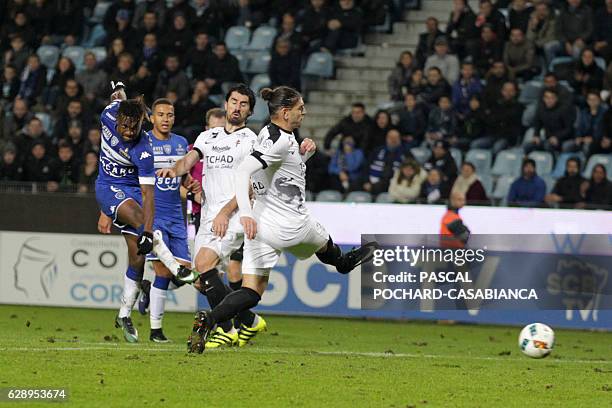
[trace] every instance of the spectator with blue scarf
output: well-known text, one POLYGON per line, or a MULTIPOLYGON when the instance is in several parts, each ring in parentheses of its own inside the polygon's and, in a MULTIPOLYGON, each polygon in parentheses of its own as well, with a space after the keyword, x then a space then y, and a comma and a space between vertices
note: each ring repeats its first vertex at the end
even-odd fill
POLYGON ((359 182, 365 157, 363 151, 355 146, 355 142, 352 136, 345 136, 342 141, 340 149, 337 150, 332 158, 328 167, 328 172, 331 176, 330 181, 332 188, 344 193, 355 190, 359 190, 359 182))
POLYGON ((393 176, 395 171, 399 168, 405 157, 404 149, 402 148, 402 144, 400 132, 396 129, 391 129, 387 132, 386 139, 386 144, 380 147, 372 153, 369 160, 369 164, 366 168, 367 172, 364 178, 363 189, 375 195, 388 190, 390 181, 393 176))

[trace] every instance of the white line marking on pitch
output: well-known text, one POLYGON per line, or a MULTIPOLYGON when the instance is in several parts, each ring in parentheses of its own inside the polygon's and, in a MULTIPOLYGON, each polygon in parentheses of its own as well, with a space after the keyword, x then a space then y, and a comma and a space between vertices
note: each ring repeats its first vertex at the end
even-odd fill
MULTIPOLYGON (((399 353, 367 352, 337 351, 298 350, 257 347, 253 347, 246 349, 239 349, 238 352, 235 348, 229 349, 229 348, 213 350, 206 353, 235 352, 258 354, 278 354, 324 356, 347 356, 377 358, 398 358, 415 359, 419 358, 432 359, 463 359, 489 361, 510 362, 524 362, 531 361, 523 358, 507 358, 487 356, 469 356, 399 353)), ((185 347, 172 347, 162 346, 158 348, 154 347, 141 347, 137 344, 131 345, 115 343, 79 343, 82 344, 88 344, 93 346, 57 347, 4 347, 0 348, 0 352, 23 351, 37 352, 60 351, 131 351, 166 352, 180 353, 185 352, 185 347)), ((595 360, 545 359, 550 363, 577 364, 603 364, 607 365, 612 364, 612 361, 606 360, 595 360)))

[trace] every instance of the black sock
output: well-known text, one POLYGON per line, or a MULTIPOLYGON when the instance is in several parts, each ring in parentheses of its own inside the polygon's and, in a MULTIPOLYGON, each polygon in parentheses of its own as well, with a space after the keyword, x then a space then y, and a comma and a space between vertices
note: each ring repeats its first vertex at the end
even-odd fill
POLYGON ((241 311, 234 320, 234 327, 236 327, 236 323, 238 323, 238 328, 240 324, 244 324, 247 327, 252 327, 253 324, 255 319, 256 314, 254 313, 250 310, 244 310, 246 311, 241 311))
POLYGON ((242 288, 227 295, 220 304, 211 311, 210 315, 214 323, 215 322, 221 322, 229 320, 241 312, 256 306, 260 302, 261 296, 257 292, 249 288, 242 287, 242 288))
POLYGON ((334 244, 331 235, 328 240, 327 245, 324 252, 317 252, 316 255, 321 262, 329 265, 336 266, 338 263, 342 255, 342 252, 338 245, 334 244))
POLYGON ((229 287, 230 287, 232 291, 236 291, 240 289, 242 286, 242 279, 238 280, 240 281, 234 282, 229 282, 229 287))
MULTIPOLYGON (((217 269, 212 269, 200 275, 200 291, 207 299, 211 308, 214 309, 231 291, 223 282, 220 277, 217 269)), ((232 322, 228 320, 217 320, 219 326, 227 333, 232 327, 232 322)))
POLYGON ((172 278, 170 278, 172 283, 178 288, 181 287, 187 283, 180 280, 175 276, 173 274, 172 278))

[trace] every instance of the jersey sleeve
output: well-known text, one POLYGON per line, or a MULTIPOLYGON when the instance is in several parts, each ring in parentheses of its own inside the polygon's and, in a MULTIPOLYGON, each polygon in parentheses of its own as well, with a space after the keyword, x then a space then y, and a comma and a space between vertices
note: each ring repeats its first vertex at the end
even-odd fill
POLYGON ((193 145, 192 150, 196 151, 198 153, 200 160, 204 158, 205 148, 205 143, 208 138, 208 133, 206 132, 202 132, 197 138, 193 145))
POLYGON ((255 149, 251 155, 257 159, 262 165, 263 169, 267 168, 268 166, 283 162, 287 155, 290 143, 287 137, 280 136, 274 140, 271 138, 264 139, 260 145, 255 149))
POLYGON ((120 101, 114 101, 107 106, 102 112, 100 116, 100 121, 103 127, 103 133, 105 126, 111 133, 115 132, 116 126, 116 120, 117 114, 119 107, 120 101))
POLYGON ((140 185, 155 185, 155 177, 154 160, 152 147, 149 141, 149 137, 143 134, 142 139, 136 148, 132 149, 130 155, 132 163, 138 168, 138 177, 140 185))

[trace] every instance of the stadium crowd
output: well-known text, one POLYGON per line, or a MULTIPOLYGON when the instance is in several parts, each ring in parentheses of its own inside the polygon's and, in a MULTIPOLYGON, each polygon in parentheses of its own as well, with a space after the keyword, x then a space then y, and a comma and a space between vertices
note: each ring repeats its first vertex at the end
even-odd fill
MULTIPOLYGON (((532 206, 549 205, 583 208, 612 205, 612 186, 604 165, 594 166, 588 180, 581 176, 583 167, 591 155, 612 153, 612 110, 608 110, 612 75, 612 0, 504 1, 482 0, 475 11, 463 0, 455 0, 444 31, 434 17, 428 19, 415 52, 404 51, 388 79, 390 100, 396 102, 393 109, 378 111, 372 119, 363 104, 353 103, 350 114, 329 130, 319 152, 309 164, 309 189, 316 192, 329 188, 345 193, 364 190, 375 196, 385 193, 394 202, 444 203, 453 189, 465 193, 470 203, 489 203, 479 164, 467 154, 463 162, 456 160, 457 152, 483 148, 495 157, 518 145, 529 158, 542 151, 564 161, 566 170, 551 190, 537 173, 538 161, 523 160, 520 175, 510 186, 506 202, 532 206)), ((205 112, 220 104, 224 86, 236 82, 249 82, 253 77, 224 41, 230 27, 245 27, 251 32, 268 25, 275 28, 267 71, 271 86, 287 85, 300 89, 302 68, 312 52, 334 53, 357 46, 368 28, 386 23, 388 16, 401 16, 404 0, 307 0, 287 1, 241 0, 117 0, 110 2, 55 0, 0 0, 2 67, 0 103, 0 181, 45 182, 47 190, 91 191, 96 175, 101 136, 97 117, 108 97, 110 80, 126 82, 130 96, 143 94, 148 102, 164 96, 175 103, 175 131, 192 141, 202 129, 205 112)))

